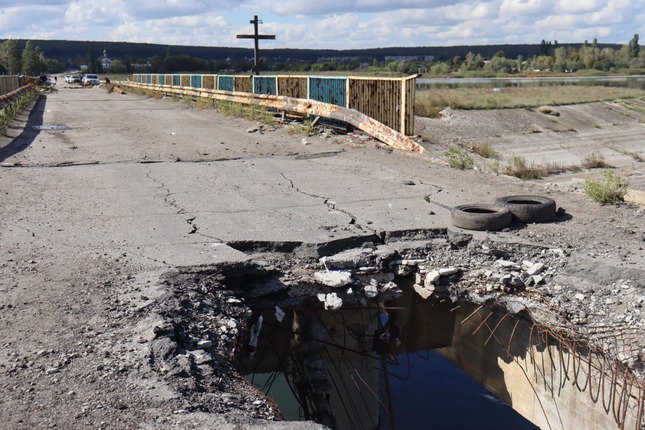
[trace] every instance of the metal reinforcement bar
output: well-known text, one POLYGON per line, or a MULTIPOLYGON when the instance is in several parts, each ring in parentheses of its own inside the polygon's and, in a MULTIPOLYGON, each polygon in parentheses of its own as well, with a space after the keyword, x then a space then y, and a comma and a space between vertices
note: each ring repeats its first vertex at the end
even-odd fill
POLYGON ((137 83, 128 81, 123 81, 116 84, 122 86, 145 89, 166 94, 175 94, 183 96, 206 98, 244 104, 261 106, 306 115, 318 116, 345 122, 364 132, 378 140, 396 149, 421 153, 425 149, 411 138, 391 128, 356 110, 317 101, 290 97, 240 92, 233 92, 208 89, 137 83))

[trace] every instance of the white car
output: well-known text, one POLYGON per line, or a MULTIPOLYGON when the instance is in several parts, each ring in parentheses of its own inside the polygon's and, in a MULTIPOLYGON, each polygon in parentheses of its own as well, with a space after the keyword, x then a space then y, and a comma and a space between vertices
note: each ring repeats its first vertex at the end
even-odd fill
POLYGON ((87 85, 98 85, 100 84, 100 80, 97 74, 85 74, 82 79, 82 83, 84 86, 87 85))

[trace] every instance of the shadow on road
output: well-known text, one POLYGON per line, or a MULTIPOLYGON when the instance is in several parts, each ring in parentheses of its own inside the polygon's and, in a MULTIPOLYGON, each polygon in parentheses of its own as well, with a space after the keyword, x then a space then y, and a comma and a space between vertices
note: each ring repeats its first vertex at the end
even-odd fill
POLYGON ((29 114, 27 121, 22 132, 17 136, 6 146, 0 149, 0 162, 4 161, 28 148, 34 141, 40 132, 36 127, 43 124, 43 115, 45 108, 47 96, 43 95, 40 95, 29 114))

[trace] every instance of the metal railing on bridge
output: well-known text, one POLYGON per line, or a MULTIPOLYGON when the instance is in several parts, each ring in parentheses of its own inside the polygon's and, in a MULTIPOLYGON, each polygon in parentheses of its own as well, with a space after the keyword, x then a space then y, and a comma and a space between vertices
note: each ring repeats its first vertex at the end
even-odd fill
POLYGON ((0 77, 0 114, 4 116, 5 109, 11 106, 32 88, 37 82, 36 78, 14 75, 5 75, 0 77))
POLYGON ((414 133, 414 107, 416 80, 418 75, 401 78, 333 76, 271 75, 254 75, 182 74, 133 74, 133 81, 142 84, 225 91, 289 97, 317 101, 358 111, 404 135, 411 137, 414 133))

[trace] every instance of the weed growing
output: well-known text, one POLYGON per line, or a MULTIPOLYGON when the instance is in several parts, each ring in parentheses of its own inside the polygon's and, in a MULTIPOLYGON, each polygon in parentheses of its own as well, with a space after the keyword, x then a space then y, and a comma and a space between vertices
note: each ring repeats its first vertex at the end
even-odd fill
POLYGON ((546 106, 541 106, 536 110, 541 113, 546 115, 557 116, 555 117, 560 116, 560 112, 555 108, 553 106, 549 106, 545 105, 546 106))
POLYGON ((584 168, 590 169, 593 168, 604 168, 611 167, 604 161, 604 157, 601 153, 597 152, 592 152, 586 156, 582 164, 584 168))
POLYGON ((450 167, 463 170, 472 169, 474 166, 474 161, 472 157, 463 148, 457 147, 452 147, 443 154, 448 158, 448 163, 450 167))
POLYGON ((529 165, 524 157, 516 156, 512 159, 511 163, 507 164, 505 171, 506 175, 514 176, 524 180, 536 179, 540 179, 547 174, 545 169, 533 163, 529 165))
POLYGON ((488 142, 484 142, 484 143, 478 145, 474 145, 472 148, 473 152, 484 158, 490 158, 494 157, 495 153, 494 151, 488 142))
POLYGON ((587 195, 595 201, 602 203, 607 203, 616 204, 623 201, 626 194, 629 183, 626 179, 614 173, 613 169, 609 169, 604 172, 604 176, 601 180, 597 180, 590 178, 586 179, 584 185, 584 190, 587 195))

